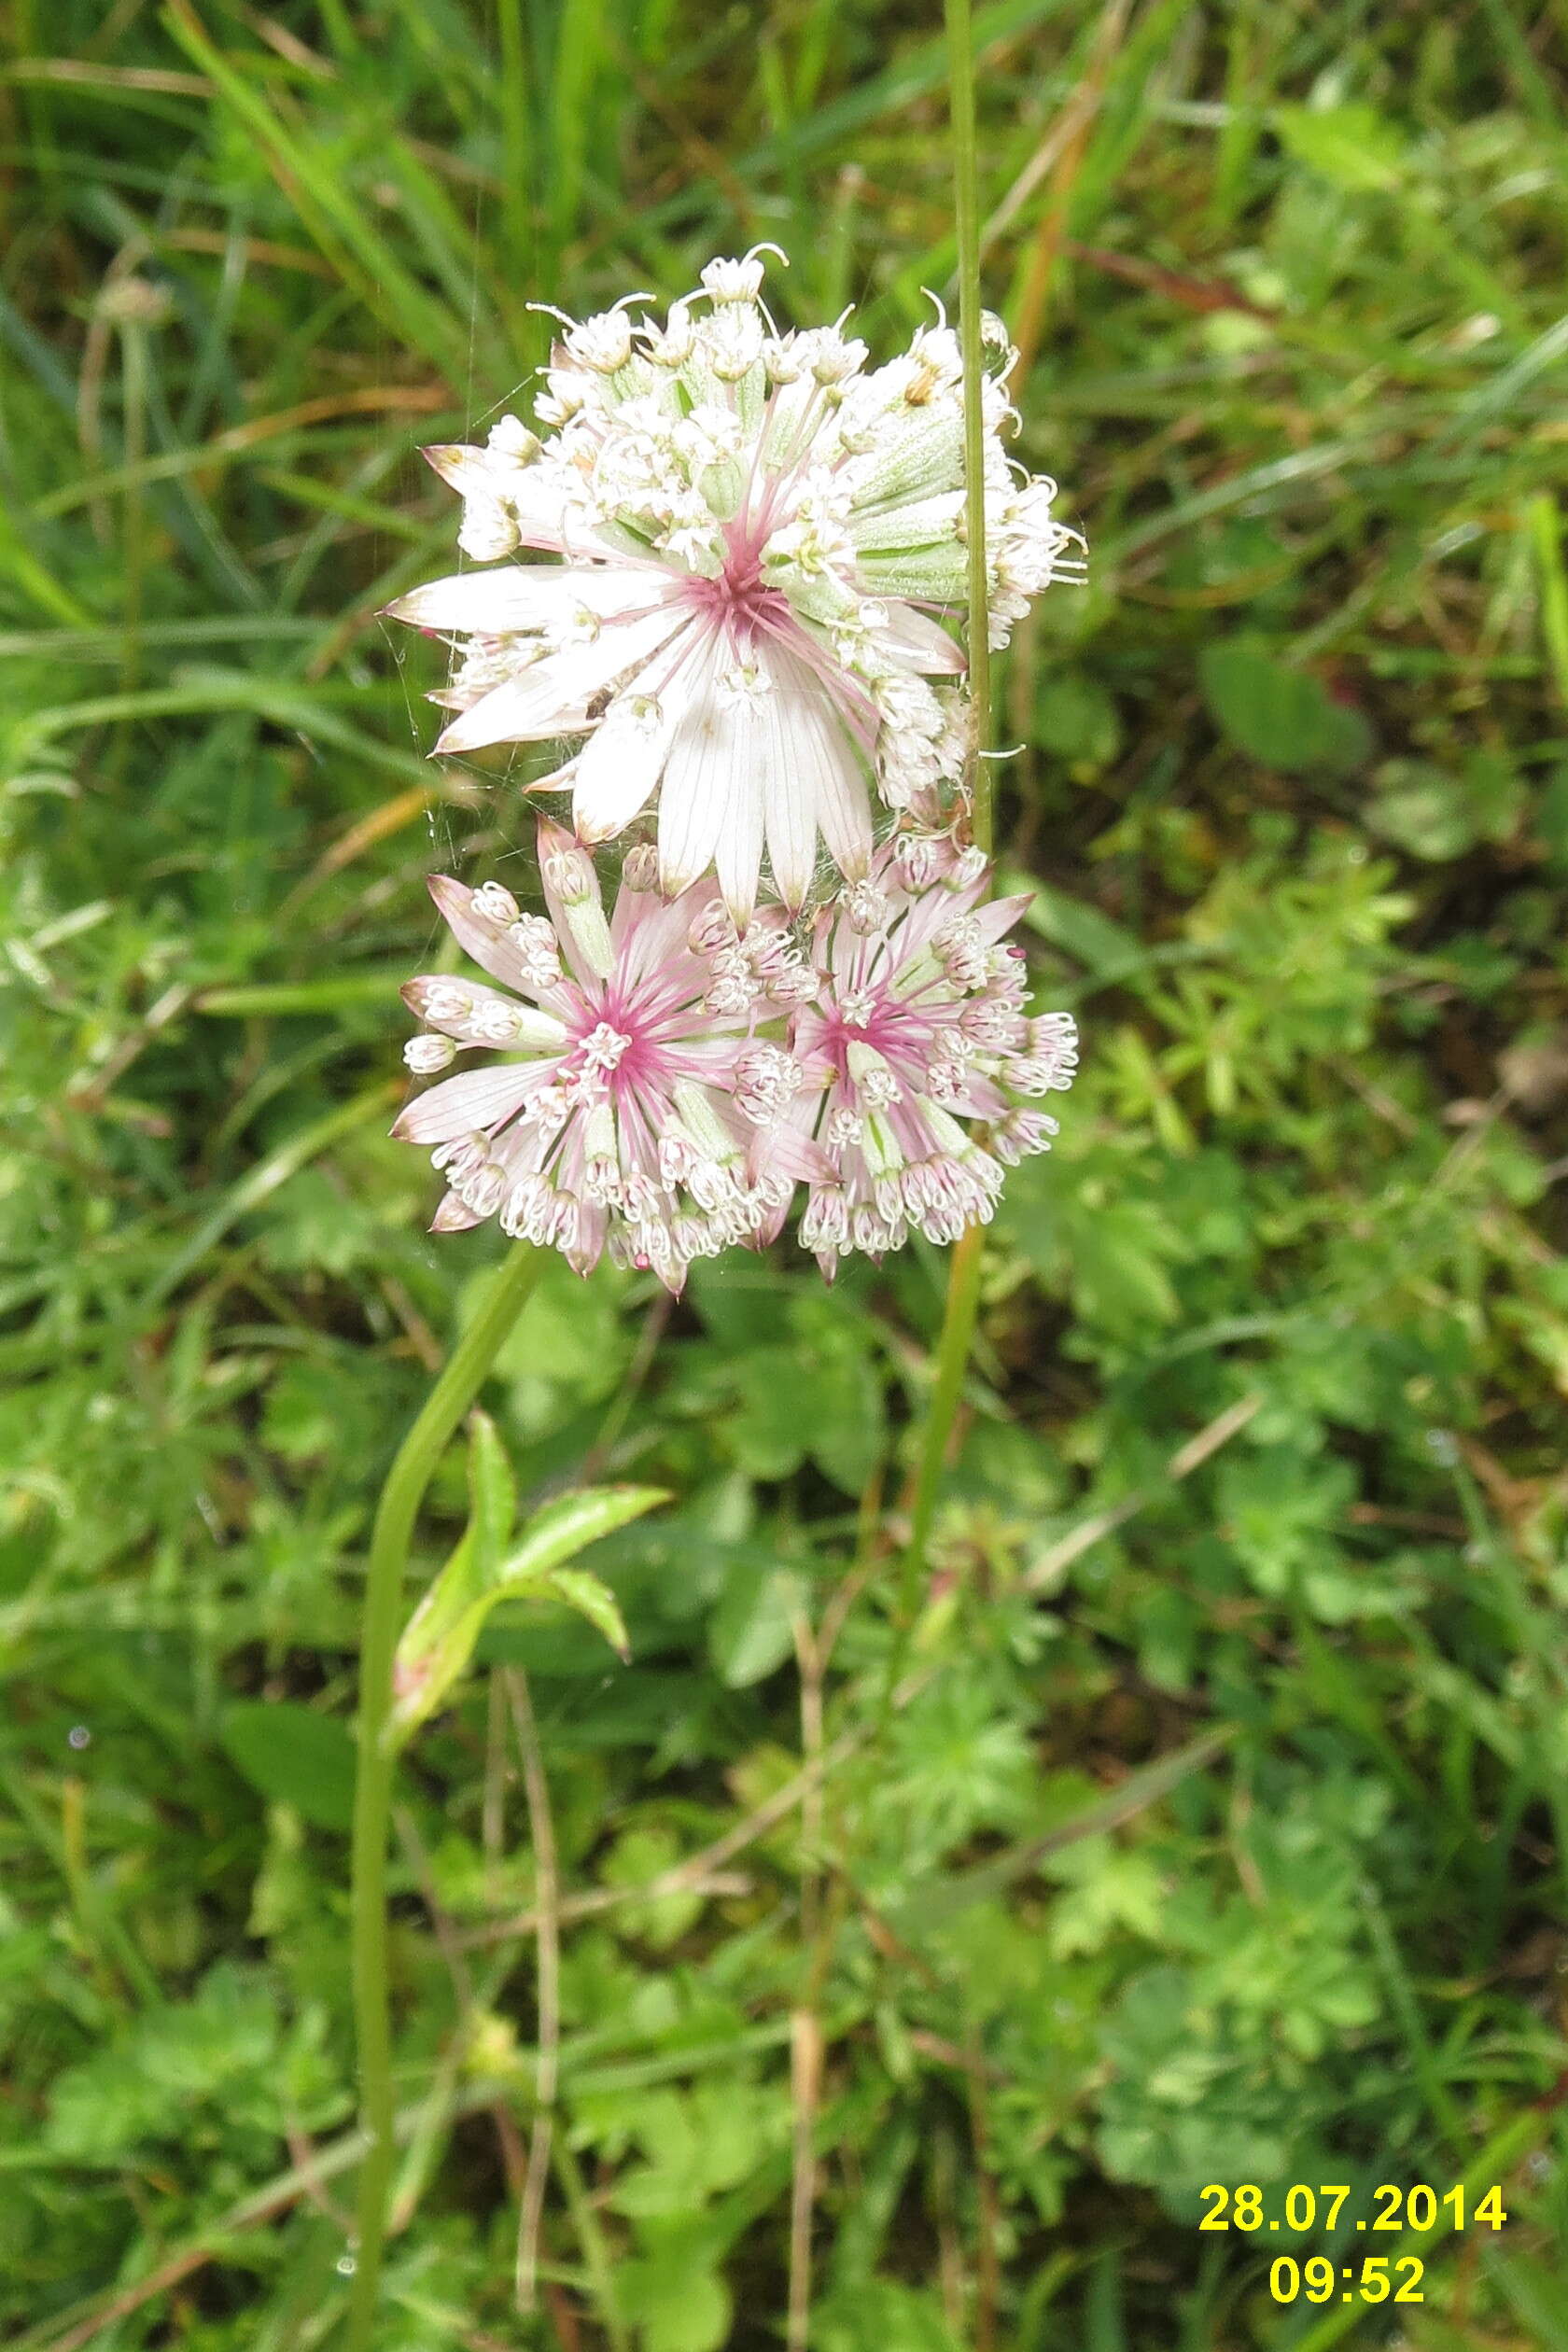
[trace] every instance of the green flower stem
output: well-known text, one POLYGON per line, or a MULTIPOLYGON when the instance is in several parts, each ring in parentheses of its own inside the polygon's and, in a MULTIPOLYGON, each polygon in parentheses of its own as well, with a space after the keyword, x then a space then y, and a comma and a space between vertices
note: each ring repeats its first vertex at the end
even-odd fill
POLYGON ((371 1538, 362 1623, 357 1765, 351 1866, 352 1961, 362 2124, 369 2143, 358 2178, 355 2271, 347 2337, 348 2352, 370 2352, 385 2238, 395 2142, 387 1945, 386 1856, 395 1757, 387 1737, 407 1553, 419 1507, 443 1450, 482 1385, 538 1278, 541 1254, 528 1243, 516 1243, 477 1316, 458 1342, 398 1452, 380 1496, 371 1538))
MULTIPOLYGON (((972 25, 969 0, 945 0, 965 425, 964 463, 968 568, 967 649, 973 732, 971 777, 973 838, 989 854, 995 843, 991 781, 984 754, 989 739, 991 691, 985 511, 979 217, 972 25)), ((952 1251, 945 1312, 917 1471, 909 1539, 901 1563, 899 1663, 911 1632, 940 1482, 975 1330, 979 1294, 984 1227, 977 1224, 968 1227, 952 1251)))
POLYGON ((969 0, 945 0, 950 86, 950 126, 959 301, 959 339, 962 363, 965 426, 964 469, 968 572, 967 651, 973 719, 973 837, 988 854, 993 847, 994 827, 991 786, 985 758, 990 729, 991 687, 985 504, 985 432, 982 396, 983 363, 977 162, 972 25, 969 0))
MULTIPOLYGON (((918 1597, 918 1579, 924 1563, 949 1440, 973 1337, 977 1316, 984 1227, 976 1223, 967 1227, 953 1248, 942 1329, 937 1348, 934 1382, 928 1407, 917 1471, 909 1538, 901 1564, 900 1621, 906 1640, 912 1629, 918 1597)), ((897 1665, 901 1672, 904 1654, 901 1645, 897 1665)))

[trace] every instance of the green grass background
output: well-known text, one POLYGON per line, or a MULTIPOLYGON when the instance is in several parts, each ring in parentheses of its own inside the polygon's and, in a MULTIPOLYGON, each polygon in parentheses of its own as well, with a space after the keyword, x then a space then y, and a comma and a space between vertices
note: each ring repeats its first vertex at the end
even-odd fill
MULTIPOLYGON (((1568 1388, 1563 17, 1554 7, 994 0, 978 13, 987 286, 1028 351, 1020 450, 1090 537, 1089 585, 1056 590, 1019 635, 1003 670, 1002 864, 1036 890, 1029 925, 1043 1000, 1078 1012, 1085 1065, 1055 1154, 1012 1180, 988 1249, 981 1336, 911 1653, 914 1691, 885 1705, 912 1429, 926 1394, 945 1267, 940 1253, 853 1267, 832 1293, 783 1250, 695 1271, 673 1314, 645 1281, 552 1268, 485 1394, 525 1492, 621 1474, 669 1484, 671 1509, 602 1547, 634 1664, 575 1618, 514 1611, 401 1779, 395 1951, 406 2137, 381 2352, 557 2345, 562 2352, 1561 2352, 1567 1810, 1563 1391, 1568 1388), (1422 2303, 1271 2301, 1268 2263, 1349 2242, 1200 2233, 1198 2191, 1379 2181, 1503 2185, 1502 2232, 1375 2242, 1427 2263, 1422 2303), (538 2090, 536 1939, 540 1903, 562 1921, 558 2114, 537 2315, 512 2309, 515 2209, 538 2090), (540 1878, 511 1703, 525 1687, 545 1762, 557 1869, 540 1878)), ((439 775, 428 649, 371 617, 390 595, 452 566, 455 505, 413 454, 481 426, 543 355, 536 300, 581 310, 770 238, 793 257, 772 282, 800 324, 858 306, 883 354, 951 293, 941 32, 932 11, 867 0, 16 0, 0 78, 0 2324, 31 2351, 328 2345, 342 2317, 353 2056, 344 1963, 348 1725, 368 1513, 392 1449, 500 1246, 482 1231, 439 1245, 420 1156, 385 1140, 400 1087, 398 982, 434 941, 423 875, 523 871, 515 791, 480 765, 439 775)), ((422 1584, 458 1532, 464 1469, 455 1450, 423 1525, 422 1584)))

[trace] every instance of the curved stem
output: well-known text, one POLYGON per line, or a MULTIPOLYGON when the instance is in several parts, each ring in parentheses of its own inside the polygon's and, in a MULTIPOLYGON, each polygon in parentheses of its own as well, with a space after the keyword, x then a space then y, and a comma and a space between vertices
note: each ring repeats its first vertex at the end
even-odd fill
MULTIPOLYGON (((984 483, 985 462, 976 132, 970 0, 945 0, 965 427, 964 468, 968 571, 967 649, 973 733, 973 836, 988 854, 993 846, 994 823, 990 778, 984 754, 989 738, 991 692, 984 483)), ((900 1577, 900 1639, 895 1647, 894 1681, 910 1638, 940 1482, 976 1324, 984 1228, 976 1223, 966 1229, 952 1251, 945 1312, 917 1472, 909 1540, 903 1556, 900 1577)))
POLYGON ((358 2179, 355 2272, 347 2339, 348 2352, 369 2352, 383 2253, 395 2144, 387 1949, 386 1855, 395 1757, 387 1740, 405 1565, 416 1515, 441 1453, 478 1392, 538 1277, 541 1253, 520 1241, 507 1259, 478 1314, 459 1340, 397 1454, 380 1497, 372 1531, 362 1620, 357 1762, 351 1866, 352 1961, 362 2124, 369 2142, 358 2179))

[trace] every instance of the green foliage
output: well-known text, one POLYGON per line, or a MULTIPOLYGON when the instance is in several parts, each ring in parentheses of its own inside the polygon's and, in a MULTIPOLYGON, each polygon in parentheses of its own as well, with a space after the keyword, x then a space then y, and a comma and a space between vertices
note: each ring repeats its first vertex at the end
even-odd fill
POLYGON ((1223 733, 1237 748, 1264 765, 1289 773, 1312 770, 1351 774, 1365 763, 1371 740, 1365 721, 1354 712, 1335 702, 1315 678, 1287 666, 1258 641, 1239 637, 1205 647, 1199 658, 1199 675, 1210 707, 1223 733))
POLYGON ((553 1600, 564 1603, 587 1621, 627 1663, 630 1648, 624 1619, 613 1593, 594 1572, 567 1564, 580 1553, 668 1498, 661 1490, 633 1487, 580 1489, 550 1498, 538 1508, 520 1530, 515 1529, 516 1489, 510 1463, 491 1419, 477 1409, 470 1417, 468 1524, 453 1554, 424 1593, 396 1645, 392 1735, 399 1747, 450 1697, 467 1669, 493 1610, 510 1603, 553 1600))
POLYGON ((1197 2192, 1209 2179, 1284 2181, 1330 2158, 1337 2122, 1353 2093, 1351 2075, 1337 2072, 1379 2012, 1381 2001, 1356 1887, 1358 1852, 1385 1824, 1388 1792, 1371 1783, 1314 1788, 1311 1813, 1289 1811, 1289 1785, 1281 1787, 1282 1808, 1244 1838, 1244 1888, 1218 1905, 1190 1882, 1176 1888, 1162 1918, 1160 1941, 1182 1960, 1143 1969, 1127 1983, 1103 2031, 1111 2079, 1102 2108, 1101 2149, 1113 2174, 1150 2184, 1180 2216, 1197 2213, 1197 2192))
POLYGON ((346 1830, 352 1816, 354 1779, 354 1744, 345 1724, 288 1701, 237 1701, 225 1709, 220 1727, 221 1743, 231 1762, 251 1786, 273 1802, 293 1806, 309 1823, 329 1829, 346 1830))
POLYGON ((1329 105, 1279 105, 1272 111, 1271 125, 1285 149, 1333 186, 1354 193, 1393 189, 1402 175, 1406 160, 1406 142, 1398 129, 1368 104, 1354 102, 1329 105))
POLYGON ((116 2173, 152 2154, 204 2177, 204 2187, 234 2187, 272 2150, 291 2116, 315 2129, 342 2118, 343 2097, 317 2051, 320 2020, 304 2015, 286 2038, 273 1985, 258 1972, 220 1961, 205 1973, 189 2000, 152 2005, 87 2058, 63 2070, 53 2083, 44 2137, 46 2149, 70 2166, 116 2173))
MULTIPOLYGON (((783 1249, 696 1268, 673 1310, 646 1277, 547 1269, 420 1524, 412 1638, 446 1644, 436 1701, 399 1775, 393 1970, 408 2213, 376 2336, 385 2352, 500 2343, 758 2352, 785 2339, 801 2151, 814 2148, 810 2352, 1282 2352, 1392 2342, 1380 2313, 1301 2318, 1267 2298, 1267 2250, 1197 2236, 1205 2182, 1430 2180, 1441 2189, 1498 2149, 1510 2221, 1477 2242, 1433 2246, 1425 2302, 1404 2314, 1414 2352, 1559 2352, 1567 1688, 1561 1399, 1568 1391, 1561 63, 1549 23, 1494 0, 1476 14, 1223 9, 980 11, 987 300, 1034 324, 1016 387, 1021 456, 1088 534, 1089 584, 1052 591, 1001 660, 998 771, 1006 886, 1034 891, 1026 931, 1043 1003, 1071 1003, 1085 1033, 1050 1158, 1014 1170, 987 1246, 979 1341, 928 1587, 900 1628, 911 1428, 930 1382, 946 1267, 937 1252, 847 1268, 830 1291, 783 1249), (531 1929, 559 1901, 558 2090, 539 2312, 511 2306, 542 2004, 531 1929), (525 1672, 548 1784, 553 1873, 532 1837, 506 1683, 525 1672)), ((343 1887, 357 1604, 374 1499, 399 1437, 498 1256, 487 1234, 426 1234, 432 1187, 386 1131, 399 1088, 398 984, 432 951, 426 870, 514 874, 525 805, 499 768, 425 763, 440 650, 391 643, 372 616, 452 559, 454 501, 414 457, 418 443, 477 429, 546 357, 535 303, 669 294, 713 253, 776 239, 792 257, 771 283, 791 324, 852 302, 879 350, 952 295, 943 99, 933 14, 877 4, 699 10, 680 0, 16 10, 4 80, 12 230, 0 276, 0 2334, 278 2352, 328 2343, 345 2297, 352 2057, 343 1887)))

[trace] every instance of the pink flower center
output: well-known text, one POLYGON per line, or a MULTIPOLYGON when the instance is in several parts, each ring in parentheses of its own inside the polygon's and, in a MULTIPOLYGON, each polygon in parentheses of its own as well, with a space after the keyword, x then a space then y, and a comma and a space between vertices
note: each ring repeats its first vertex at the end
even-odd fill
POLYGON ((659 1003, 657 992, 613 977, 592 993, 573 987, 575 1004, 567 1019, 568 1039, 560 1057, 563 1074, 586 1079, 592 1091, 603 1087, 615 1104, 667 1073, 667 1056, 670 1040, 669 1005, 659 1003))
POLYGON ((765 586, 763 580, 762 553, 766 538, 754 520, 742 515, 727 528, 724 567, 716 578, 694 576, 682 583, 682 599, 703 615, 715 629, 726 628, 737 651, 745 651, 759 634, 798 635, 789 600, 780 591, 765 586))
POLYGON ((822 1015, 821 1046, 833 1057, 841 1071, 847 1071, 848 1048, 860 1044, 870 1046, 888 1059, 904 1061, 918 1052, 930 1038, 930 1026, 884 988, 873 986, 841 991, 822 1015))

